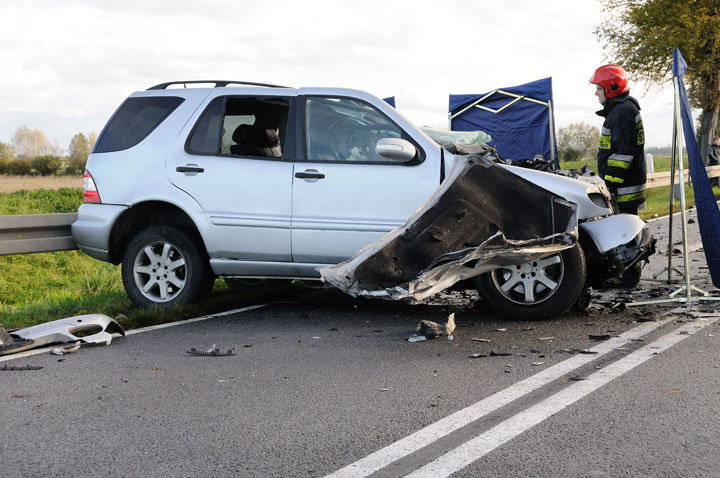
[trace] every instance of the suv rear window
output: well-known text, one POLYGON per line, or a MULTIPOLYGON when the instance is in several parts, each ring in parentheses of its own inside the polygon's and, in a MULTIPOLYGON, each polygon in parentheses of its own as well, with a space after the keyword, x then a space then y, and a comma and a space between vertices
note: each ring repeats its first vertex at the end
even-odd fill
POLYGON ((175 110, 185 99, 178 97, 161 96, 163 97, 144 97, 128 98, 120 107, 108 123, 98 140, 93 152, 100 153, 118 151, 130 148, 138 144, 145 138, 175 110))

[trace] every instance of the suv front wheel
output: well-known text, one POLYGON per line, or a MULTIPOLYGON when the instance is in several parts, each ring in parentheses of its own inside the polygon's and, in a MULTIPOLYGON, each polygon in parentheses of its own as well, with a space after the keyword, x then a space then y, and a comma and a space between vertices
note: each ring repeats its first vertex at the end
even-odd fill
POLYGON ((581 247, 577 245, 552 256, 520 265, 503 267, 476 277, 477 289, 483 299, 490 307, 508 318, 518 320, 540 320, 555 316, 569 309, 577 300, 584 289, 586 274, 585 256, 581 247))
POLYGON ((144 230, 131 240, 124 252, 122 263, 122 278, 124 287, 129 297, 136 306, 143 308, 154 306, 163 308, 179 304, 193 303, 210 292, 214 283, 214 277, 205 256, 195 241, 180 229, 164 226, 154 226, 144 230))

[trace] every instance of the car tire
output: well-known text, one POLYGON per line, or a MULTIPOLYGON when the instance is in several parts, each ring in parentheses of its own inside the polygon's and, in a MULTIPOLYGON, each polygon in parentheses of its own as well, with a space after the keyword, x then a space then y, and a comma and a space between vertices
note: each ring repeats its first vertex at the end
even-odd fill
POLYGON ((476 277, 476 285, 479 293, 487 305, 507 318, 517 320, 539 320, 551 318, 567 310, 577 301, 584 289, 586 276, 585 256, 581 247, 577 245, 550 257, 520 265, 500 268, 476 277))
POLYGON ((177 228, 165 226, 153 226, 142 231, 130 241, 124 252, 122 262, 122 281, 127 294, 135 305, 142 308, 153 307, 165 308, 178 304, 189 304, 197 301, 210 293, 214 284, 214 277, 205 253, 194 239, 185 232, 177 228))

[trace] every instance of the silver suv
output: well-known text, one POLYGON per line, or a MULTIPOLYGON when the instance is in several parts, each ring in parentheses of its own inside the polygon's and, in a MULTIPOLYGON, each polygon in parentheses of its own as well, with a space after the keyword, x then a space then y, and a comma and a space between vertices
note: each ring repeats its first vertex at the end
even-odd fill
MULTIPOLYGON (((88 159, 84 181, 84 203, 71 230, 80 249, 94 258, 122 265, 123 284, 131 300, 141 307, 195 302, 211 291, 215 277, 290 278, 320 278, 316 268, 343 262, 359 250, 405 222, 433 194, 452 165, 454 156, 382 100, 362 91, 334 88, 294 88, 239 82, 170 82, 130 95, 109 120, 88 159)), ((581 247, 576 248, 584 257, 580 280, 598 275, 606 279, 609 262, 618 256, 614 248, 640 238, 644 223, 634 215, 604 228, 596 222, 609 219, 613 212, 605 186, 527 169, 506 166, 515 173, 577 205, 581 247)), ((544 280, 531 284, 524 282, 517 287, 533 287, 532 295, 518 290, 499 290, 499 295, 529 308, 562 293, 563 283, 544 280)), ((637 257, 624 257, 626 264, 637 257)))

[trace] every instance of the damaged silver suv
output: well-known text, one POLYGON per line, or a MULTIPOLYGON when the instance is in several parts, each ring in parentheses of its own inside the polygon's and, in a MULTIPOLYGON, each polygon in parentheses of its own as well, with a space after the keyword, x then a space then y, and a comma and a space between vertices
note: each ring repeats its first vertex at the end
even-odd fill
POLYGON ((440 145, 385 102, 365 92, 335 88, 295 88, 231 81, 170 82, 130 95, 109 120, 88 159, 84 182, 84 202, 71 229, 79 248, 94 258, 122 265, 123 285, 134 304, 143 307, 195 302, 210 292, 215 278, 320 278, 319 268, 324 271, 354 255, 365 267, 359 277, 355 268, 325 279, 355 294, 405 296, 420 300, 460 279, 477 276, 478 289, 487 302, 507 316, 538 318, 559 314, 577 300, 586 284, 601 284, 651 253, 643 222, 635 216, 614 215, 605 185, 502 164, 489 151, 440 145), (378 255, 370 266, 367 249, 390 251, 375 240, 402 235, 392 254, 378 255), (426 273, 456 260, 470 249, 478 253, 455 270, 441 269, 447 275, 431 276, 426 273), (419 222, 422 211, 435 211, 419 222))

